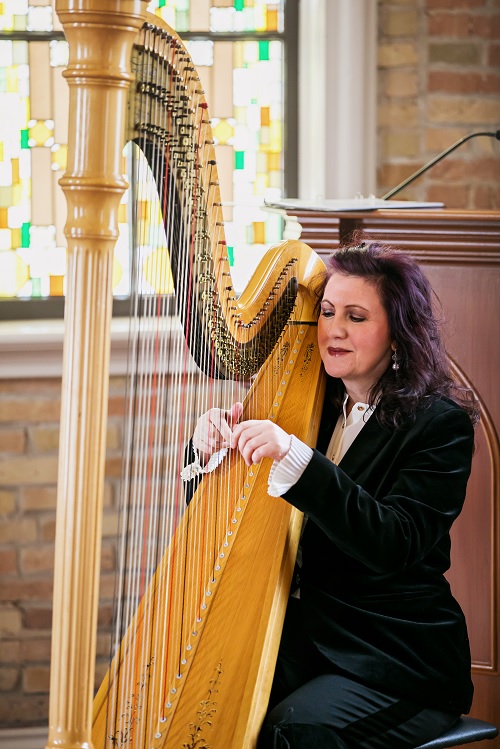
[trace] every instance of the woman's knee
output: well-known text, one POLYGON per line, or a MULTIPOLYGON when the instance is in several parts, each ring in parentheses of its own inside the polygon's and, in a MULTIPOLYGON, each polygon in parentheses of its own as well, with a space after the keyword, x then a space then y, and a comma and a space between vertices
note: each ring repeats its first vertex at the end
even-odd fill
POLYGON ((278 710, 273 711, 267 716, 259 736, 258 749, 319 749, 348 749, 343 740, 330 728, 326 726, 310 723, 297 722, 293 711, 290 707, 284 716, 280 714, 278 722, 272 717, 278 710))

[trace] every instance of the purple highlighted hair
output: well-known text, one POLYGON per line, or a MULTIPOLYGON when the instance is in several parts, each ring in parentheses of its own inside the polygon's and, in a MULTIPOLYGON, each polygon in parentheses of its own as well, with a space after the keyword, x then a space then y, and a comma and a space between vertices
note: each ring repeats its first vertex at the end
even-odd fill
MULTIPOLYGON (((436 314, 439 302, 426 276, 418 264, 409 254, 377 242, 355 237, 353 244, 341 247, 330 256, 319 292, 320 300, 330 276, 335 273, 364 278, 378 289, 382 303, 388 315, 391 339, 395 342, 399 367, 396 372, 390 365, 372 388, 369 397, 371 404, 377 400, 377 414, 381 423, 389 427, 398 427, 414 419, 418 409, 443 396, 448 397, 461 405, 468 413, 473 423, 478 421, 478 410, 474 394, 455 380, 451 373, 449 361, 441 336, 441 323, 436 314)), ((336 405, 341 401, 344 391, 342 383, 333 381, 329 388, 336 405)))

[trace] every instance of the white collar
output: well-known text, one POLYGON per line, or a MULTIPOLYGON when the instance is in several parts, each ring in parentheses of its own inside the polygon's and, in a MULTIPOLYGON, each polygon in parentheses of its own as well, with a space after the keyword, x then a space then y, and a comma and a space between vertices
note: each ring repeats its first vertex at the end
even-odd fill
POLYGON ((365 414, 370 415, 374 410, 376 406, 371 406, 367 403, 359 402, 355 402, 348 416, 347 413, 347 406, 349 395, 346 394, 343 404, 343 421, 344 427, 352 425, 358 422, 365 414))

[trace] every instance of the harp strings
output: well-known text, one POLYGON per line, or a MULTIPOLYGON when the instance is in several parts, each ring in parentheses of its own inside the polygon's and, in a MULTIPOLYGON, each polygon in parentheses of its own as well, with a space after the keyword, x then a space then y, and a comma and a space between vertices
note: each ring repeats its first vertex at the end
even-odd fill
MULTIPOLYGON (((205 146, 211 145, 206 109, 200 93, 181 80, 193 77, 193 69, 176 43, 164 36, 161 40, 148 29, 144 33, 144 49, 155 53, 138 55, 138 80, 146 80, 153 60, 161 59, 153 77, 164 98, 142 98, 138 121, 152 123, 154 128, 140 133, 132 152, 133 197, 130 205, 138 231, 132 275, 134 290, 131 319, 127 418, 121 496, 119 579, 116 594, 116 631, 112 651, 117 653, 128 630, 127 649, 135 653, 111 679, 107 731, 111 745, 133 741, 140 747, 156 715, 163 716, 174 681, 181 675, 185 653, 202 620, 202 612, 234 508, 228 475, 210 483, 205 502, 181 540, 177 539, 155 592, 142 607, 138 623, 136 611, 185 510, 184 490, 178 478, 184 461, 184 449, 194 426, 192 417, 220 404, 222 391, 227 406, 241 398, 241 385, 238 380, 223 388, 212 378, 201 382, 189 350, 196 348, 196 327, 190 323, 196 311, 194 303, 195 286, 206 271, 206 248, 210 233, 215 248, 225 248, 222 221, 210 227, 209 217, 217 212, 216 170, 213 159, 203 159, 205 146), (182 86, 191 91, 187 97, 192 120, 187 123, 172 104, 182 86), (162 221, 146 212, 151 203, 151 173, 158 187, 158 205, 162 221), (150 699, 150 672, 163 669, 162 688, 150 699), (155 292, 144 279, 144 265, 149 265, 148 278, 161 278, 160 289, 155 292), (172 295, 166 278, 174 272, 175 291, 172 295), (180 141, 187 157, 182 161, 176 156, 180 141), (184 311, 184 335, 180 335, 179 311, 184 311), (173 589, 184 591, 181 598, 172 596, 173 589), (173 621, 183 632, 172 632, 173 621), (177 642, 174 656, 170 643, 177 642)), ((227 274, 227 262, 222 251, 215 263, 215 274, 227 274)), ((210 371, 211 351, 202 348, 201 371, 210 371)))

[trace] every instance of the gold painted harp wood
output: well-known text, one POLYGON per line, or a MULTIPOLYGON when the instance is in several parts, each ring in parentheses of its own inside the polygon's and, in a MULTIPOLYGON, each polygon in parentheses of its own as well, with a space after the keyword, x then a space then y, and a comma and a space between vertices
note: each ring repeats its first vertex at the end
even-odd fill
MULTIPOLYGON (((67 173, 61 182, 68 202, 68 283, 66 305, 55 566, 50 709, 48 747, 186 747, 241 748, 255 746, 271 683, 302 516, 283 501, 267 496, 268 463, 248 469, 238 460, 226 463, 202 482, 205 488, 222 477, 235 489, 230 526, 222 529, 221 543, 229 542, 220 573, 208 564, 201 574, 213 580, 210 600, 180 677, 174 684, 157 669, 148 677, 147 702, 161 705, 131 738, 110 734, 106 724, 109 689, 125 665, 134 661, 132 635, 145 629, 143 613, 169 574, 172 544, 182 547, 204 506, 198 490, 154 576, 97 695, 93 702, 108 387, 113 250, 117 237, 118 205, 127 185, 121 173, 122 150, 128 136, 128 90, 134 78, 133 61, 144 47, 145 0, 57 0, 56 7, 70 46, 70 59, 66 75, 70 88, 70 117, 67 173), (164 691, 172 705, 165 713, 164 691)), ((194 358, 204 361, 199 349, 211 349, 210 373, 223 378, 238 372, 248 376, 259 371, 244 405, 253 418, 272 418, 311 445, 315 442, 322 406, 323 388, 320 359, 317 351, 314 304, 307 288, 323 265, 314 253, 302 243, 287 242, 268 251, 245 291, 237 301, 226 288, 228 268, 216 171, 212 168, 209 189, 217 195, 196 231, 197 253, 206 258, 195 282, 201 291, 196 299, 197 336, 189 342, 194 358), (210 279, 211 315, 205 313, 204 279, 210 279), (264 331, 267 344, 255 346, 264 331), (204 323, 210 315, 217 328, 204 323), (275 349, 278 340, 286 344, 275 349)), ((183 631, 184 613, 172 613, 173 650, 186 646, 183 631)), ((155 57, 165 35, 176 36, 167 28, 155 29, 149 17, 149 49, 155 57)), ((207 116, 195 123, 208 145, 207 159, 213 160, 207 116)), ((181 586, 193 587, 196 581, 188 574, 181 586)), ((127 694, 117 711, 129 711, 127 694)), ((182 66, 189 65, 181 41, 182 66)), ((193 69, 193 85, 200 87, 193 69)))

